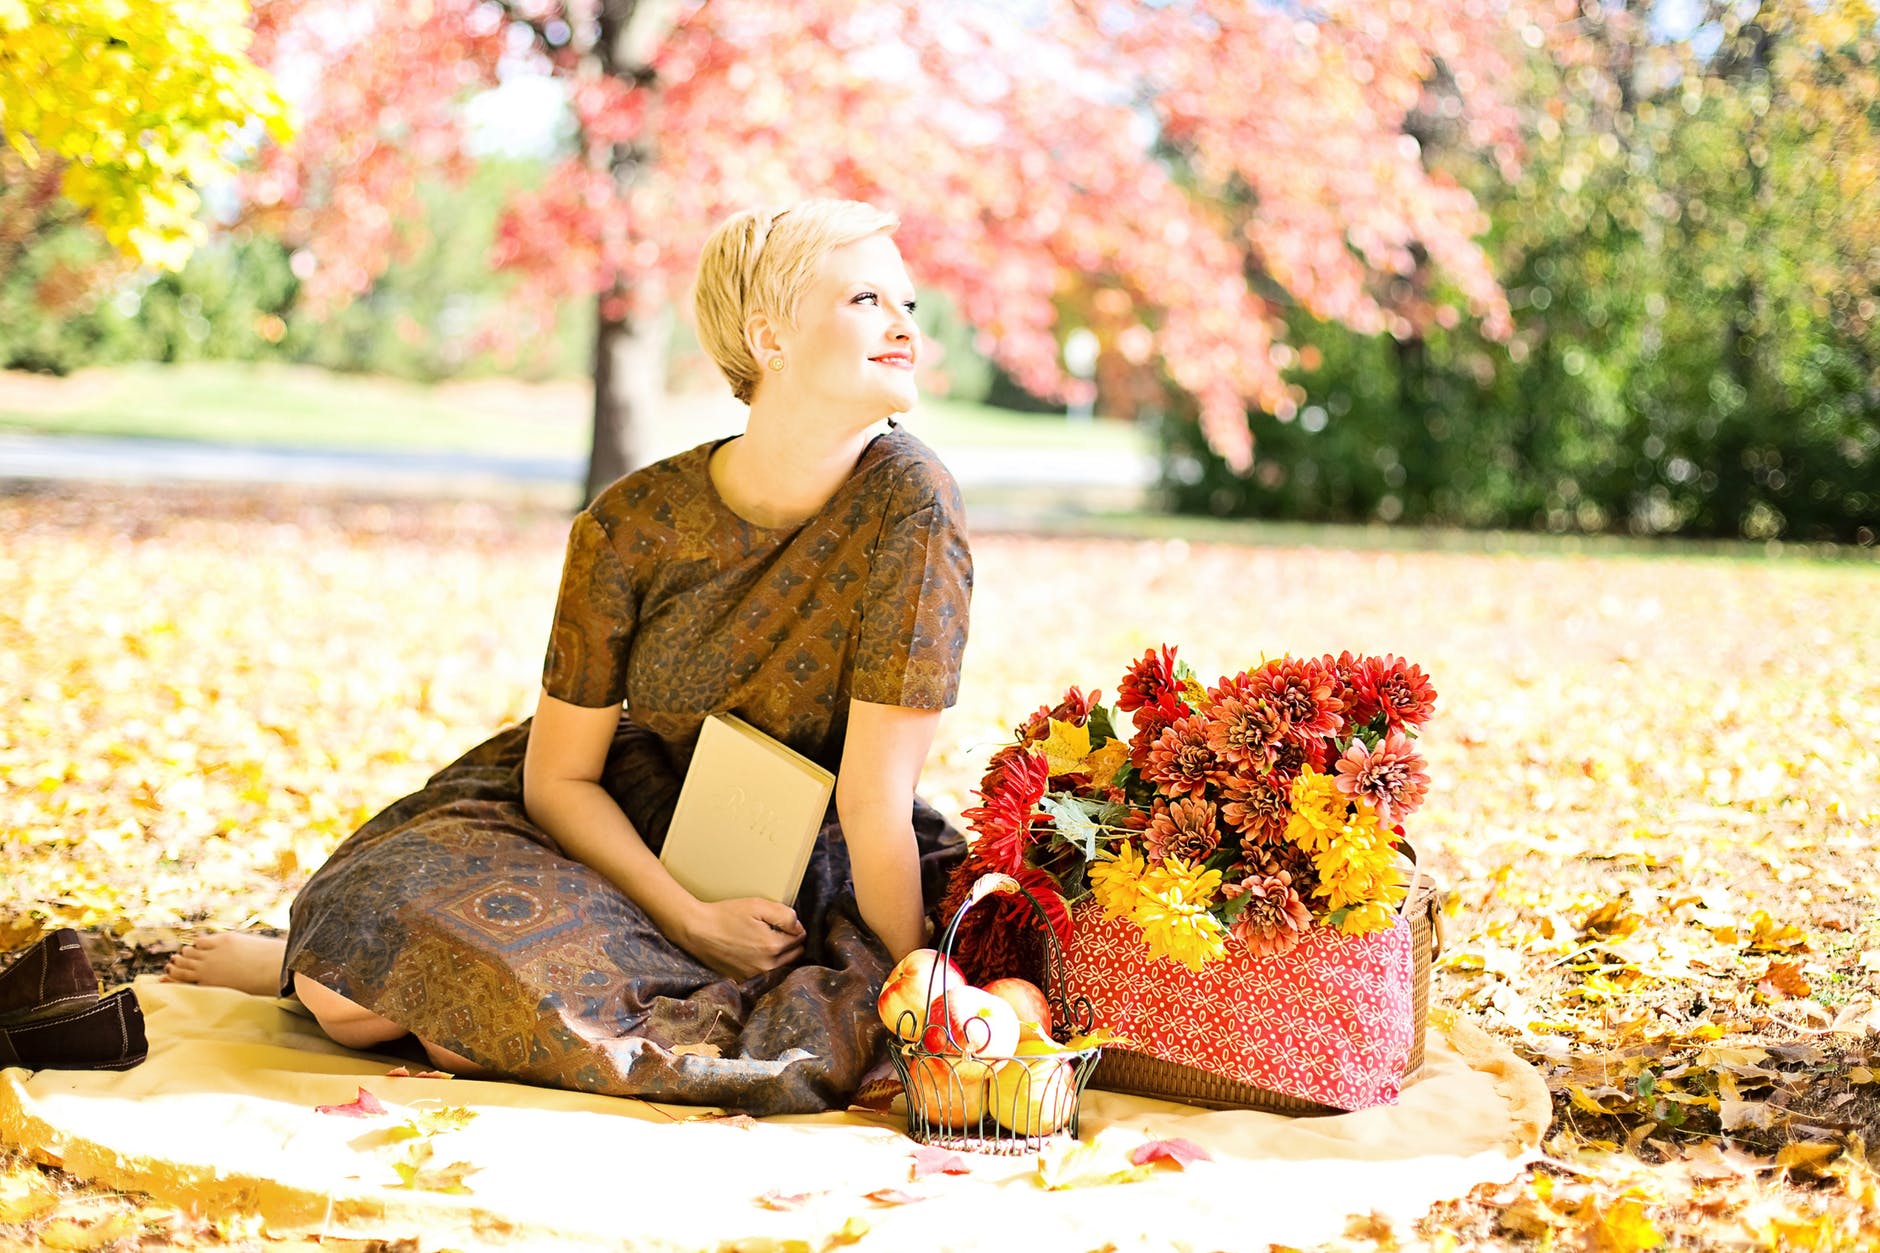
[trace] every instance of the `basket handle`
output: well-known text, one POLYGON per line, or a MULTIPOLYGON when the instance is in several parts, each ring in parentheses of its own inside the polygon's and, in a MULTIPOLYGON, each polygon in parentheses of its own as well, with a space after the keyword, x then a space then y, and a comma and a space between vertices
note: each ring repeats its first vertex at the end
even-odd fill
POLYGON ((1431 961, 1435 961, 1443 951, 1445 938, 1440 889, 1434 887, 1433 876, 1428 876, 1423 867, 1421 858, 1413 842, 1406 836, 1400 836, 1399 842, 1409 855, 1412 864, 1412 868, 1402 907, 1406 911, 1415 899, 1422 881, 1426 876, 1432 879, 1432 890, 1427 907, 1431 930, 1431 961))

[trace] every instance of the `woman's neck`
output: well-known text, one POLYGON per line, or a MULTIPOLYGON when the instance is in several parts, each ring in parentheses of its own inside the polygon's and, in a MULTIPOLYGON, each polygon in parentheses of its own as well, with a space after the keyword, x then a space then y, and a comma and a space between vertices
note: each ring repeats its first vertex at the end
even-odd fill
POLYGON ((805 431, 800 423, 777 420, 775 416, 754 407, 745 434, 720 446, 709 469, 719 494, 731 510, 760 527, 785 527, 803 522, 818 512, 847 479, 876 430, 874 423, 859 430, 828 429, 805 431))

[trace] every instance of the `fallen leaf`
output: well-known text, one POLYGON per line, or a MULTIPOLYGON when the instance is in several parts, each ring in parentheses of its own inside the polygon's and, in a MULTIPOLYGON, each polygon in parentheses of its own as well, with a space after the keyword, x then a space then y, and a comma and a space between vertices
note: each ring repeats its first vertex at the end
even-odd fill
POLYGON ((385 1072, 386 1077, 411 1077, 411 1071, 405 1066, 401 1065, 385 1072))
POLYGON ((1750 1128, 1766 1128, 1772 1125, 1774 1112, 1766 1102, 1757 1101, 1725 1100, 1720 1103, 1720 1120, 1722 1129, 1727 1132, 1750 1128))
POLYGON ((457 1195, 471 1194, 472 1190, 464 1181, 469 1174, 475 1173, 482 1168, 465 1161, 456 1161, 444 1167, 431 1167, 427 1165, 434 1153, 432 1145, 425 1139, 410 1145, 403 1160, 393 1163, 393 1169, 400 1181, 392 1187, 457 1195))
POLYGON ((871 1230, 871 1224, 860 1216, 852 1215, 846 1219, 840 1228, 829 1236, 823 1248, 840 1247, 857 1242, 871 1230))
POLYGON ((1184 1138, 1150 1140, 1136 1146, 1129 1154, 1129 1161, 1134 1165, 1149 1165, 1159 1161, 1169 1161, 1179 1168, 1185 1169, 1188 1164, 1197 1161, 1212 1161, 1211 1155, 1204 1148, 1192 1141, 1184 1138))
POLYGON ((1808 949, 1806 933, 1796 926, 1777 923, 1767 912, 1759 910, 1750 915, 1751 931, 1746 951, 1768 953, 1802 952, 1808 949))
POLYGON ((796 1193, 786 1193, 780 1190, 773 1190, 755 1198, 755 1203, 763 1208, 776 1211, 793 1211, 801 1208, 814 1198, 828 1194, 828 1189, 796 1193))
POLYGON ((1772 961, 1767 972, 1757 984, 1757 990, 1772 999, 1797 999, 1809 996, 1811 989, 1802 973, 1802 963, 1772 961))
POLYGON ((1855 1084, 1871 1084, 1877 1081, 1876 1071, 1866 1066, 1856 1066, 1849 1069, 1846 1076, 1849 1082, 1855 1084))
POLYGON ((864 1198, 874 1203, 889 1206, 895 1206, 931 1199, 931 1194, 915 1192, 893 1187, 882 1187, 864 1194, 864 1198))
POLYGON ((1830 1143, 1798 1143, 1785 1144, 1778 1152, 1775 1161, 1775 1168, 1780 1171, 1812 1175, 1820 1173, 1821 1169, 1841 1154, 1841 1146, 1830 1143))
POLYGON ((116 1214, 90 1225, 82 1225, 70 1219, 59 1219, 50 1223, 37 1234, 37 1242, 42 1247, 65 1253, 88 1253, 125 1239, 138 1231, 138 1223, 130 1214, 116 1214))
POLYGON ((429 1137, 434 1135, 462 1130, 477 1117, 476 1111, 463 1107, 444 1106, 436 1109, 425 1109, 418 1112, 415 1116, 388 1130, 388 1139, 397 1140, 429 1137))
POLYGON ((58 1199, 55 1195, 37 1191, 0 1195, 0 1224, 23 1223, 57 1205, 58 1199))
POLYGON ((971 1168, 960 1154, 927 1145, 914 1150, 910 1180, 917 1180, 932 1174, 971 1174, 971 1168))
POLYGON ((1048 1191, 1078 1187, 1104 1186, 1141 1180, 1153 1173, 1153 1166, 1131 1164, 1126 1155, 1100 1140, 1089 1142, 1067 1141, 1051 1144, 1040 1154, 1037 1165, 1037 1182, 1048 1191))
POLYGON ((694 1055, 715 1058, 722 1058, 722 1052, 719 1045, 706 1042, 673 1045, 668 1051, 675 1056, 690 1056, 694 1055))
POLYGON ((1609 1204, 1594 1197, 1585 1202, 1578 1214, 1584 1224, 1587 1247, 1600 1253, 1641 1253, 1662 1247, 1666 1241, 1655 1224, 1647 1215, 1643 1205, 1637 1198, 1625 1197, 1609 1204))
POLYGON ((314 1107, 316 1113, 362 1118, 387 1113, 386 1108, 380 1099, 363 1087, 359 1087, 357 1096, 354 1101, 343 1104, 319 1105, 314 1107))

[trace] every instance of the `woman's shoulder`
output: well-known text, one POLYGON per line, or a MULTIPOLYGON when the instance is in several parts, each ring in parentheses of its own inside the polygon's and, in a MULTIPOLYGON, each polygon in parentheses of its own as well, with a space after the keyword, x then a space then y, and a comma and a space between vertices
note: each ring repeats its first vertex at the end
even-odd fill
POLYGON ((636 469, 604 488, 584 510, 611 533, 631 527, 670 527, 691 500, 698 495, 706 461, 717 440, 707 442, 636 469))
POLYGON ((906 427, 897 424, 874 442, 870 451, 877 454, 871 467, 877 489, 887 495, 890 512, 896 516, 919 511, 937 505, 949 513, 962 513, 958 487, 953 475, 937 453, 906 427))

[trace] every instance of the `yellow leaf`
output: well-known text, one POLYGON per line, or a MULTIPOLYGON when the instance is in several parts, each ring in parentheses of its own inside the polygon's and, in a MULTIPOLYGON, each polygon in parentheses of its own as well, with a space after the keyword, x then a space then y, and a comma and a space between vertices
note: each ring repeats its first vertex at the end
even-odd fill
POLYGON ((1641 1253, 1664 1246, 1664 1238, 1646 1214, 1643 1205, 1636 1199, 1625 1197, 1610 1205, 1602 1205, 1597 1199, 1589 1199, 1580 1213, 1585 1218, 1590 1218, 1586 1231, 1588 1247, 1603 1253, 1641 1253))
POLYGON ((825 1248, 838 1247, 857 1242, 871 1230, 871 1224, 859 1216, 852 1215, 844 1221, 841 1227, 828 1238, 825 1248))
POLYGON ((1835 1144, 1794 1142, 1783 1146, 1778 1152, 1775 1163, 1778 1170, 1815 1174, 1842 1152, 1841 1147, 1835 1144))
POLYGON ((57 1204, 57 1197, 43 1192, 32 1191, 28 1192, 0 1194, 0 1224, 26 1222, 57 1204))
POLYGON ((1776 923, 1767 912, 1759 910, 1750 915, 1751 933, 1747 947, 1749 951, 1773 953, 1806 951, 1808 947, 1806 934, 1798 927, 1776 923))
POLYGON ((1111 739, 1095 750, 1085 760, 1083 769, 1089 776, 1093 787, 1103 787, 1109 785, 1117 772, 1127 763, 1129 755, 1128 745, 1120 739, 1111 739))
POLYGON ((1137 1166, 1130 1164, 1125 1153, 1111 1148, 1101 1141, 1084 1142, 1063 1141, 1049 1145, 1040 1155, 1037 1168, 1039 1184, 1048 1191, 1131 1182, 1145 1178, 1155 1170, 1152 1165, 1137 1166))
POLYGON ((1876 1082, 1876 1072, 1870 1068, 1865 1066, 1851 1067, 1847 1074, 1848 1081, 1855 1084, 1871 1084, 1876 1082))
POLYGON ((38 1240, 43 1247, 66 1253, 86 1253, 120 1241, 136 1233, 139 1225, 131 1215, 121 1213, 85 1227, 69 1219, 60 1219, 51 1223, 39 1233, 38 1240))
POLYGON ((1052 719, 1049 724, 1049 735, 1034 751, 1042 751, 1047 758, 1049 772, 1053 775, 1066 774, 1080 771, 1091 751, 1089 727, 1052 719))

